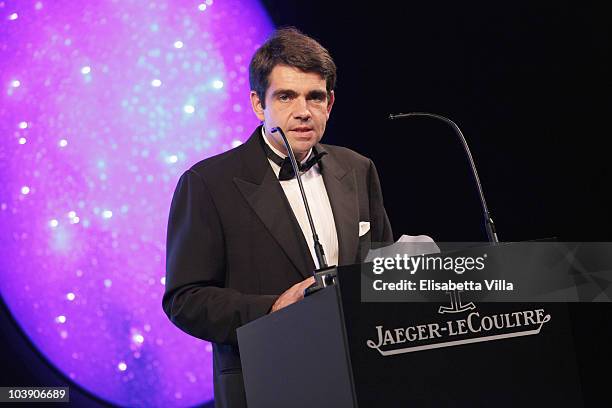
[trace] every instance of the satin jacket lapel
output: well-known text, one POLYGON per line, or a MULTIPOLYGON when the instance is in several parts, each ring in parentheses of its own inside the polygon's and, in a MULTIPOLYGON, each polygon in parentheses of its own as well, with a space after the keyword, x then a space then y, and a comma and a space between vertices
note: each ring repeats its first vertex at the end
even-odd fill
POLYGON ((359 240, 359 218, 358 201, 355 176, 353 169, 343 167, 342 165, 324 146, 316 144, 317 151, 325 151, 329 154, 323 156, 321 162, 323 178, 332 209, 338 238, 338 245, 339 249, 338 262, 341 265, 357 263, 357 259, 359 240))
POLYGON ((234 178, 234 183, 267 229, 300 273, 303 278, 311 277, 315 266, 300 227, 281 186, 270 165, 260 144, 261 130, 259 126, 244 145, 244 170, 242 176, 234 178))

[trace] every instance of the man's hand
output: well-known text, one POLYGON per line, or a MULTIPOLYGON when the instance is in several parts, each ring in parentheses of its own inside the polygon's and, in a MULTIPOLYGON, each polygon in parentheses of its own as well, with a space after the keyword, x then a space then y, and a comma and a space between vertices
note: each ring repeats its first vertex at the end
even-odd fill
POLYGON ((273 305, 270 312, 275 312, 300 300, 304 298, 304 290, 315 282, 314 277, 310 277, 294 285, 288 289, 283 293, 280 296, 273 305))

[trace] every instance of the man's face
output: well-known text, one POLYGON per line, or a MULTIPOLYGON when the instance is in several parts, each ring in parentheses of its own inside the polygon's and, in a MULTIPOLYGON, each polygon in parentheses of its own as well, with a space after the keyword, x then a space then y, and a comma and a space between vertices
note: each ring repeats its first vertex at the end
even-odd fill
POLYGON ((282 65, 276 65, 269 76, 269 85, 265 95, 265 108, 263 108, 260 99, 253 90, 250 95, 252 106, 257 117, 264 122, 265 131, 269 141, 279 150, 286 153, 285 146, 279 133, 271 133, 270 129, 281 126, 298 160, 302 160, 311 148, 322 139, 334 100, 333 90, 328 98, 325 79, 316 73, 307 73, 293 67, 282 65))

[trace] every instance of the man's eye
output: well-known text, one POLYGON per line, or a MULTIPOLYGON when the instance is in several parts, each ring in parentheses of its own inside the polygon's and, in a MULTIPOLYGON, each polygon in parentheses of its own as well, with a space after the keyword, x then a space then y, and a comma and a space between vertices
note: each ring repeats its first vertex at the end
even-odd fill
POLYGON ((326 101, 326 95, 315 95, 310 98, 309 99, 316 103, 321 103, 326 101))
POLYGON ((280 94, 282 95, 278 95, 280 96, 278 97, 280 101, 285 102, 290 100, 290 99, 289 95, 285 94, 280 94))

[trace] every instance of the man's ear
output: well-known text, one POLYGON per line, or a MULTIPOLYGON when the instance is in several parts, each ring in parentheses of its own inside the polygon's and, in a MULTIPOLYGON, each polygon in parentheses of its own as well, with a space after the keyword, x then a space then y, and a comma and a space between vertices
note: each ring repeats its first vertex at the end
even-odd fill
POLYGON ((257 92, 253 91, 253 89, 250 93, 250 98, 253 111, 259 120, 262 121, 264 120, 264 109, 262 105, 261 101, 257 93, 257 92))
POLYGON ((332 109, 332 107, 335 101, 335 94, 333 90, 332 90, 329 95, 329 99, 327 107, 327 118, 329 119, 330 114, 332 109))

